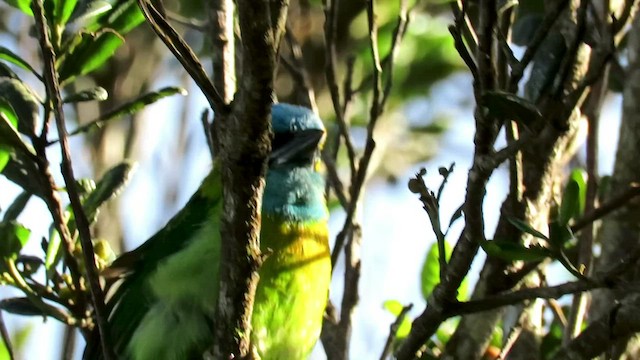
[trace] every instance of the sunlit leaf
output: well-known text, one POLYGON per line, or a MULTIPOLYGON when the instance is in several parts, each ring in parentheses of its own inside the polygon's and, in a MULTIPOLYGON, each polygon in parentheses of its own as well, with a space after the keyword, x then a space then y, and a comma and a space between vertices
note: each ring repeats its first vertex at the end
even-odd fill
MULTIPOLYGON (((383 307, 393 315, 397 317, 403 312, 404 306, 399 301, 395 300, 387 300, 383 303, 383 307)), ((411 329, 411 322, 408 317, 405 316, 401 322, 397 330, 396 335, 396 339, 402 339, 406 337, 409 333, 411 329)))
POLYGON ((47 269, 48 275, 51 275, 51 270, 56 266, 58 262, 61 258, 60 249, 61 242, 61 238, 57 230, 52 226, 49 232, 49 239, 46 250, 45 255, 45 268, 47 269))
POLYGON ((76 6, 77 0, 53 0, 54 8, 54 19, 55 23, 61 26, 62 25, 66 24, 74 10, 76 6))
POLYGON ((11 357, 8 350, 7 346, 3 340, 1 338, 0 340, 0 360, 11 360, 11 357))
POLYGON ((0 173, 2 172, 9 161, 10 160, 11 150, 8 146, 0 145, 0 173))
POLYGON ((540 246, 533 246, 527 247, 519 243, 503 240, 489 240, 487 241, 481 241, 480 245, 487 254, 489 256, 499 258, 508 261, 540 261, 546 258, 551 257, 552 253, 550 250, 540 246))
POLYGON ((59 71, 61 81, 65 81, 77 76, 87 74, 102 66, 124 42, 123 36, 144 21, 144 17, 134 0, 119 2, 109 11, 96 18, 95 22, 88 26, 82 34, 80 40, 75 40, 74 44, 60 60, 59 71))
MULTIPOLYGON (((439 251, 437 242, 434 242, 427 253, 421 274, 421 289, 423 297, 427 301, 434 288, 440 281, 440 274, 439 251)), ((467 279, 465 278, 458 289, 458 300, 463 300, 467 298, 468 286, 467 279)), ((451 245, 445 240, 445 250, 447 262, 450 257, 453 249, 451 245)))
POLYGON ((71 21, 75 22, 75 23, 87 25, 98 16, 102 15, 112 9, 112 5, 108 1, 100 0, 95 0, 93 1, 83 1, 77 5, 81 8, 79 10, 78 7, 72 16, 71 21))
POLYGON ((578 186, 579 192, 578 196, 579 204, 579 211, 577 215, 580 216, 584 214, 585 207, 586 203, 587 179, 587 173, 582 169, 578 168, 571 171, 570 181, 575 182, 578 186))
POLYGON ((65 56, 59 69, 59 74, 62 82, 77 76, 86 74, 98 68, 112 56, 117 48, 124 43, 122 36, 113 32, 104 31, 96 34, 88 33, 81 34, 82 41, 73 48, 72 52, 65 56))
POLYGON ((63 99, 63 103, 74 103, 90 101, 105 101, 108 97, 108 92, 104 88, 100 87, 95 87, 95 88, 84 90, 71 94, 63 99))
POLYGON ((454 333, 459 323, 459 318, 450 318, 443 322, 438 328, 435 335, 438 340, 443 344, 448 343, 451 337, 454 333))
POLYGON ((562 195, 562 200, 559 213, 558 214, 558 221, 560 225, 567 225, 571 219, 577 216, 580 212, 580 205, 579 194, 580 190, 577 183, 575 181, 569 180, 566 186, 562 195))
MULTIPOLYGON (((427 301, 434 288, 440 281, 440 274, 439 251, 437 242, 434 242, 429 249, 422 269, 421 282, 421 287, 423 298, 427 301)), ((451 246, 445 241, 445 251, 448 255, 451 251, 451 246)))

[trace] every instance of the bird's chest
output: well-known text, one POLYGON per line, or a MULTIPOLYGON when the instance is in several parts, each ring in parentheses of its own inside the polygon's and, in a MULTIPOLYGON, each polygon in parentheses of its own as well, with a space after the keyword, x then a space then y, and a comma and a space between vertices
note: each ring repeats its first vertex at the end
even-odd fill
POLYGON ((326 304, 331 273, 330 257, 326 224, 308 224, 286 225, 263 219, 261 242, 263 251, 270 254, 259 271, 260 277, 256 294, 253 315, 252 343, 263 360, 288 359, 304 359, 312 349, 320 333, 323 313, 326 304))

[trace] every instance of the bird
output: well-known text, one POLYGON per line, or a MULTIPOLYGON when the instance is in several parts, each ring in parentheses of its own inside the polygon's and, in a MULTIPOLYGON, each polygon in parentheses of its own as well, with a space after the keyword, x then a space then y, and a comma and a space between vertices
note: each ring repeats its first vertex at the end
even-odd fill
MULTIPOLYGON (((319 337, 330 284, 331 268, 328 228, 328 212, 324 192, 324 180, 320 170, 319 153, 325 138, 325 129, 321 119, 312 111, 304 107, 283 103, 275 103, 271 111, 273 136, 262 203, 260 240, 261 251, 267 255, 259 270, 251 324, 251 352, 260 360, 307 359, 319 337)), ((200 359, 211 345, 219 285, 219 268, 221 247, 220 218, 223 210, 220 165, 215 160, 212 169, 190 200, 163 228, 137 248, 118 257, 105 273, 118 274, 118 284, 107 297, 106 306, 110 339, 118 358, 136 360, 169 360, 200 359)), ((102 357, 99 341, 87 341, 83 359, 98 359, 102 357)))

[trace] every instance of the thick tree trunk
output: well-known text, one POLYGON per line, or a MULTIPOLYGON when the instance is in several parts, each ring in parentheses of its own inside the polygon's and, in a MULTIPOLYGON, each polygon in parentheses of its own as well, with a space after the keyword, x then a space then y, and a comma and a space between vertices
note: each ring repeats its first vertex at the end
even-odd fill
MULTIPOLYGON (((638 167, 638 154, 640 154, 640 18, 636 17, 629 33, 628 44, 629 64, 624 83, 622 120, 620 128, 620 135, 613 174, 611 180, 609 197, 616 196, 628 188, 630 183, 640 183, 640 167, 638 167)), ((640 214, 640 200, 635 200, 630 202, 624 207, 604 219, 598 237, 602 247, 602 252, 596 263, 596 269, 604 270, 614 265, 639 246, 640 236, 640 226, 638 222, 638 214, 640 214)), ((607 315, 615 304, 629 294, 606 290, 600 290, 593 293, 593 303, 589 313, 594 319, 607 315)), ((624 354, 627 341, 623 341, 613 345, 612 354, 624 354)), ((624 278, 629 281, 637 281, 640 276, 640 267, 637 266, 624 278)), ((633 341, 629 341, 627 350, 637 354, 639 348, 637 338, 633 341)))

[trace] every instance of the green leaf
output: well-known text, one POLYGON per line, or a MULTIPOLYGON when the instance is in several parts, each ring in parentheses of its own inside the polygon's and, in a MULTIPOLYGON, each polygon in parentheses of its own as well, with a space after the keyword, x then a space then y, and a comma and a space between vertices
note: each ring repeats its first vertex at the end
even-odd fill
POLYGON ((3 221, 6 222, 18 219, 17 218, 24 209, 32 194, 28 192, 23 192, 16 197, 11 205, 7 208, 3 217, 3 221))
POLYGON ((1 62, 0 63, 0 78, 4 78, 19 79, 19 77, 10 67, 5 64, 1 62))
POLYGON ((0 255, 3 258, 16 259, 19 253, 22 249, 29 239, 31 233, 29 229, 14 221, 3 222, 0 222, 0 255))
POLYGON ((436 337, 440 343, 444 344, 448 343, 451 337, 454 333, 459 323, 459 317, 455 317, 457 318, 452 318, 448 319, 441 324, 438 328, 436 332, 436 337))
POLYGON ((45 267, 48 274, 48 279, 52 274, 51 270, 56 266, 58 262, 61 258, 60 249, 61 242, 61 238, 57 230, 56 231, 53 225, 52 225, 49 232, 50 233, 46 251, 45 256, 45 267))
POLYGON ((104 88, 100 87, 96 87, 94 88, 80 91, 76 93, 71 94, 62 100, 65 103, 74 103, 92 101, 105 101, 108 97, 108 92, 104 88))
POLYGON ((584 213, 586 202, 587 180, 587 174, 582 168, 578 168, 571 171, 570 181, 574 182, 578 185, 579 191, 578 198, 579 202, 579 209, 578 216, 582 216, 584 213))
MULTIPOLYGON (((515 23, 513 27, 513 32, 512 39, 515 44, 521 46, 527 46, 533 38, 535 34, 542 22, 544 17, 543 14, 537 13, 533 13, 525 16, 519 16, 515 23)), ((517 11, 520 12, 520 7, 517 11)))
POLYGON ((13 314, 27 316, 45 316, 46 314, 27 297, 21 297, 19 298, 13 298, 3 299, 0 303, 0 309, 8 312, 13 314))
POLYGON ((73 16, 71 20, 79 24, 89 25, 90 22, 99 16, 104 14, 112 9, 112 5, 108 2, 103 0, 96 0, 92 1, 83 1, 79 4, 80 10, 76 9, 73 16))
MULTIPOLYGON (((422 269, 421 278, 421 289, 423 297, 427 301, 436 285, 440 282, 440 274, 439 251, 437 242, 434 242, 429 249, 422 269)), ((450 245, 445 240, 445 252, 448 258, 452 250, 450 245)))
MULTIPOLYGON (((434 288, 440 281, 440 274, 439 251, 437 242, 434 242, 427 253, 421 274, 421 289, 423 297, 427 302, 434 288)), ((457 299, 462 301, 466 299, 468 295, 468 283, 467 278, 465 278, 458 289, 458 294, 457 299)), ((453 249, 449 242, 445 241, 445 251, 447 261, 450 257, 453 249)))
POLYGON ((550 235, 549 237, 549 241, 554 247, 559 248, 563 247, 567 243, 575 238, 573 233, 570 228, 567 224, 563 224, 558 221, 554 221, 549 224, 549 231, 550 235))
POLYGON ((33 15, 31 8, 30 9, 31 0, 4 0, 6 3, 18 9, 24 13, 30 16, 34 16, 33 15))
POLYGON ((124 42, 123 36, 144 21, 144 17, 137 6, 136 1, 130 0, 118 3, 109 11, 98 17, 93 23, 88 25, 84 33, 80 34, 80 40, 74 40, 72 45, 60 59, 59 72, 61 81, 67 81, 74 77, 90 73, 103 65, 124 42))
POLYGON ((4 78, 0 78, 0 99, 7 103, 3 106, 0 105, 0 110, 6 113, 6 104, 10 104, 18 120, 18 131, 29 136, 35 136, 35 129, 39 121, 39 110, 40 104, 37 97, 30 87, 18 79, 4 78))
POLYGON ((523 221, 516 218, 508 217, 507 216, 507 220, 519 230, 523 232, 527 233, 537 238, 548 240, 547 236, 534 229, 529 225, 523 221))
MULTIPOLYGON (((127 162, 123 162, 108 170, 92 191, 86 196, 83 202, 83 206, 86 216, 90 223, 93 223, 97 220, 98 210, 100 206, 110 199, 116 196, 124 187, 130 179, 130 176, 135 168, 135 163, 127 162)), ((71 216, 68 223, 69 228, 72 233, 76 230, 75 218, 71 209, 69 207, 68 211, 71 216)))
POLYGON ((562 196, 562 200, 558 217, 558 221, 560 225, 565 225, 569 224, 570 220, 576 217, 580 212, 580 203, 579 194, 580 190, 577 183, 575 181, 569 180, 569 182, 567 183, 562 196))
POLYGON ((96 34, 86 33, 82 33, 80 43, 72 49, 70 53, 61 58, 61 64, 59 68, 60 81, 64 82, 77 76, 87 74, 103 65, 114 53, 116 49, 122 45, 124 41, 121 35, 113 32, 104 31, 96 34))
POLYGON ((6 343, 2 340, 0 338, 0 360, 11 360, 11 357, 8 350, 6 343))
POLYGON ((535 102, 539 99, 541 95, 546 93, 552 85, 557 74, 567 49, 564 37, 560 32, 550 32, 542 43, 534 58, 530 77, 525 86, 525 97, 531 101, 535 102))
POLYGON ((161 99, 175 94, 186 95, 187 93, 185 89, 178 87, 167 87, 155 92, 145 94, 134 100, 124 104, 117 108, 105 114, 70 133, 70 135, 76 135, 90 130, 94 128, 99 128, 107 121, 118 118, 122 116, 135 113, 141 110, 148 105, 153 103, 161 99))
MULTIPOLYGON (((25 143, 23 141, 13 124, 13 122, 7 117, 5 113, 0 111, 0 145, 6 148, 19 150, 27 154, 33 154, 33 150, 25 143)), ((0 103, 2 103, 1 99, 0 103)))
POLYGON ((601 203, 607 198, 609 194, 611 189, 612 178, 609 174, 604 176, 600 177, 598 184, 598 199, 601 203))
MULTIPOLYGON (((383 307, 393 315, 397 317, 403 312, 404 306, 399 301, 395 300, 387 300, 383 303, 383 307)), ((400 340, 406 337, 409 333, 411 329, 411 322, 406 315, 401 322, 397 330, 396 335, 396 339, 400 340)))
POLYGON ((535 104, 514 94, 500 91, 488 91, 482 98, 482 103, 488 111, 489 115, 495 118, 503 120, 513 120, 525 126, 530 128, 541 121, 542 115, 535 104))
POLYGON ((554 355, 562 346, 563 332, 564 327, 559 322, 554 320, 551 324, 548 331, 542 339, 540 346, 541 355, 543 359, 552 359, 554 355))
POLYGON ((11 63, 31 72, 42 81, 43 79, 33 67, 26 61, 19 56, 14 53, 6 47, 0 46, 0 58, 11 63))
POLYGON ((39 176, 37 176, 38 170, 32 159, 21 152, 11 152, 9 160, 2 172, 2 175, 28 192, 43 198, 45 191, 45 185, 43 185, 39 176))
POLYGON ((77 4, 77 0, 53 0, 54 6, 54 20, 57 25, 62 26, 67 23, 77 4))
POLYGON ((551 257, 552 253, 550 250, 540 246, 534 246, 526 247, 519 243, 503 240, 494 240, 492 241, 484 240, 479 243, 488 256, 495 257, 508 261, 540 261, 546 258, 551 257))
POLYGON ((99 207, 105 202, 118 194, 122 190, 129 180, 132 173, 136 166, 135 163, 129 162, 123 162, 108 170, 102 178, 97 184, 95 190, 89 194, 83 204, 83 207, 89 219, 94 218, 99 207))
POLYGON ((11 148, 8 147, 3 145, 0 145, 0 172, 1 174, 5 167, 8 163, 10 159, 11 153, 11 148))

